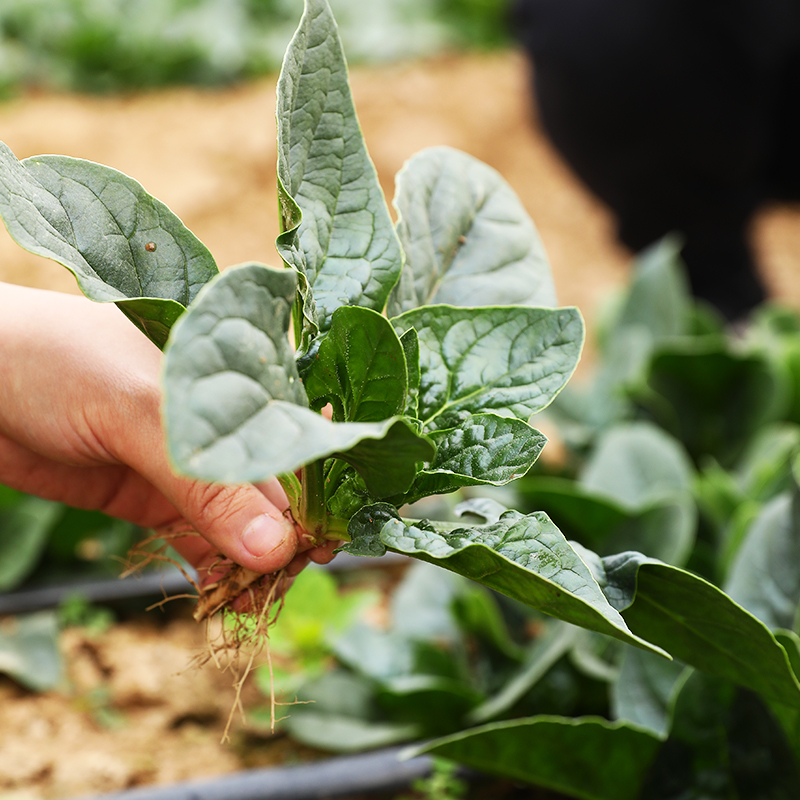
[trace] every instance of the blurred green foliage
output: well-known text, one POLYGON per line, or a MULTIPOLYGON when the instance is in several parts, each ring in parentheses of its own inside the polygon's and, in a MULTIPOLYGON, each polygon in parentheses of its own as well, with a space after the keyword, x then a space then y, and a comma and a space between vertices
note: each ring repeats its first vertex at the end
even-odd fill
MULTIPOLYGON (((277 70, 303 4, 298 0, 4 0, 0 5, 0 95, 9 95, 23 87, 41 87, 105 93, 178 84, 220 85, 277 70)), ((494 47, 506 42, 507 0, 335 0, 334 6, 347 52, 352 61, 380 61, 424 55, 454 47, 494 47)))

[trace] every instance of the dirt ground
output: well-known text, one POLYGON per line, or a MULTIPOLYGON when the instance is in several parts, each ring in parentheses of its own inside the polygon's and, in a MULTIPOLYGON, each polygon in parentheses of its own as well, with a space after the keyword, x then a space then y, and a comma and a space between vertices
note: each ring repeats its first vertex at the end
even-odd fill
MULTIPOLYGON (((64 636, 63 647, 69 668, 69 689, 36 697, 0 680, 0 795, 3 799, 62 798, 226 773, 252 764, 254 749, 240 746, 246 737, 241 725, 234 730, 234 745, 220 745, 220 734, 233 696, 229 676, 212 670, 183 671, 203 636, 190 621, 178 619, 165 625, 156 618, 117 626, 98 641, 72 631, 64 636), (98 703, 112 714, 98 714, 98 703)), ((22 97, 0 106, 0 137, 20 157, 43 153, 63 153, 106 163, 133 176, 175 211, 212 251, 221 267, 249 260, 278 264, 273 243, 276 235, 274 78, 223 91, 173 90, 121 99, 42 95, 22 97)), ((600 300, 625 279, 631 255, 615 243, 613 221, 605 209, 582 189, 540 134, 528 103, 528 71, 520 55, 512 53, 447 56, 425 62, 352 70, 352 86, 365 135, 387 195, 392 196, 394 175, 410 155, 425 146, 447 144, 464 150, 496 167, 516 189, 538 226, 552 264, 561 304, 580 306, 590 325, 600 300)), ((800 308, 800 209, 774 208, 760 214, 753 232, 764 273, 775 296, 800 308)), ((25 253, 0 229, 0 280, 76 293, 74 278, 60 266, 25 253)), ((297 758, 293 750, 278 758, 297 758)))

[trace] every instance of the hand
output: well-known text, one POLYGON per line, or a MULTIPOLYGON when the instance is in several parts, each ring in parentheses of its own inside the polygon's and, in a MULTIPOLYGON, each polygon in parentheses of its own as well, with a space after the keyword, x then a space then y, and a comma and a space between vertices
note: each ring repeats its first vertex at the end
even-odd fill
POLYGON ((98 304, 84 298, 0 283, 0 482, 25 492, 78 507, 94 509, 157 531, 193 529, 202 536, 187 536, 170 543, 202 573, 219 551, 245 568, 266 574, 290 564, 290 574, 295 574, 311 559, 322 563, 332 558, 330 545, 312 549, 301 531, 282 514, 289 504, 277 480, 258 486, 225 486, 179 477, 172 471, 166 454, 160 412, 160 351, 112 304, 98 304))

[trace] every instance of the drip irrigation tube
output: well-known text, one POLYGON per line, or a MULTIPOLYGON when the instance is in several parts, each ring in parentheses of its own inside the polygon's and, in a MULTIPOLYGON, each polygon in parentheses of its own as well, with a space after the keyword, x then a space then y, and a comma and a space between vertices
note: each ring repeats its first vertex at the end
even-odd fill
MULTIPOLYGON (((0 595, 0 616, 6 616, 29 613, 56 607, 67 598, 77 594, 92 603, 106 603, 130 599, 171 596, 194 591, 179 569, 164 569, 132 575, 122 578, 107 578, 72 582, 56 585, 22 589, 0 595)), ((324 567, 331 571, 341 571, 392 564, 407 560, 403 555, 388 553, 376 564, 375 560, 342 553, 324 567)))
POLYGON ((395 747, 365 754, 337 757, 298 766, 262 769, 235 773, 215 779, 136 789, 84 798, 81 800, 329 800, 360 794, 395 791, 408 787, 413 780, 431 774, 432 760, 426 755, 402 761, 397 757, 403 748, 395 747))

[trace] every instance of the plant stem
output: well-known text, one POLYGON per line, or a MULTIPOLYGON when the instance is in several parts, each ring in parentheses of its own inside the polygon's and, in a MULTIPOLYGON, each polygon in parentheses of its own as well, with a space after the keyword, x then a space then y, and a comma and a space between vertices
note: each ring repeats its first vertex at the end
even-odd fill
POLYGON ((319 459, 302 467, 300 480, 302 488, 300 499, 298 521, 312 536, 317 543, 321 543, 325 538, 327 526, 327 517, 325 506, 323 460, 319 459))

